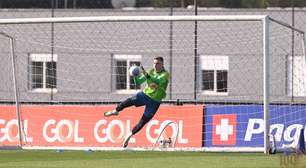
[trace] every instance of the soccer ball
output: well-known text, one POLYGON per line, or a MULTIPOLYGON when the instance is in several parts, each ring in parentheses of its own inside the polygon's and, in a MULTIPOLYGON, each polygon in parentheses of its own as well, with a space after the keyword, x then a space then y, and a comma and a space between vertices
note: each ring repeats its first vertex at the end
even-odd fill
POLYGON ((130 76, 136 76, 140 75, 141 69, 140 71, 140 67, 134 65, 129 68, 129 72, 130 76))

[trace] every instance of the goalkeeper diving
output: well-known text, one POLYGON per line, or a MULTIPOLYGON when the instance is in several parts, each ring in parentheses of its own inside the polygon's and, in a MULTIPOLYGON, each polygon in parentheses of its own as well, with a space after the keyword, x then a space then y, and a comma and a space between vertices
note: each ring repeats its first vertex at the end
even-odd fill
POLYGON ((140 85, 145 82, 147 83, 146 87, 141 91, 131 97, 130 97, 118 104, 114 110, 105 112, 103 116, 108 117, 114 115, 118 115, 124 109, 131 106, 135 106, 137 107, 141 106, 145 106, 144 112, 139 122, 134 126, 132 130, 125 138, 123 146, 124 148, 128 146, 129 141, 131 137, 141 130, 144 126, 147 123, 153 118, 157 111, 161 103, 161 100, 166 97, 166 92, 169 81, 170 74, 165 70, 164 65, 164 61, 163 57, 155 57, 153 61, 155 66, 147 72, 141 65, 142 70, 141 74, 137 76, 133 76, 134 81, 136 85, 140 85))

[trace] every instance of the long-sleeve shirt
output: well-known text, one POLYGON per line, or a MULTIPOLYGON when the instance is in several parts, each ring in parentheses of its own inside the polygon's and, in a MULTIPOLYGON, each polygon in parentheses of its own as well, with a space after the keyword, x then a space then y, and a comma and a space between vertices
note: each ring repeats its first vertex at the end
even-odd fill
POLYGON ((134 77, 134 82, 135 80, 136 85, 139 85, 145 82, 145 81, 147 82, 147 86, 145 87, 143 91, 144 93, 145 94, 151 98, 156 101, 160 101, 164 98, 166 97, 166 91, 169 81, 170 74, 167 71, 163 70, 161 72, 157 72, 153 69, 152 69, 148 72, 149 78, 147 78, 144 74, 134 77))

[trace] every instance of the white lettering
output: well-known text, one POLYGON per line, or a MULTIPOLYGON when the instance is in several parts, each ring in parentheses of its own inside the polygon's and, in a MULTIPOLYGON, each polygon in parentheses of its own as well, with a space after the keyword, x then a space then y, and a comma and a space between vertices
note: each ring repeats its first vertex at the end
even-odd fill
POLYGON ((183 137, 183 121, 181 120, 179 120, 179 130, 178 139, 178 143, 183 144, 187 144, 188 143, 188 139, 184 138, 183 137))
POLYGON ((109 124, 107 128, 107 135, 109 136, 107 136, 110 141, 114 143, 119 139, 123 139, 125 134, 123 122, 119 120, 112 120, 109 124), (113 129, 115 128, 113 127, 115 127, 118 126, 120 130, 118 137, 115 137, 113 129))
POLYGON ((245 136, 244 141, 251 141, 253 133, 254 134, 259 134, 263 132, 264 130, 264 120, 262 119, 249 119, 249 120, 245 136))
POLYGON ((150 133, 150 130, 153 125, 158 125, 159 123, 159 121, 157 120, 152 120, 147 124, 146 131, 146 136, 149 141, 149 142, 154 143, 155 143, 157 137, 159 133, 159 129, 154 129, 153 133, 155 134, 153 135, 157 135, 156 138, 153 138, 150 133))
MULTIPOLYGON (((271 124, 270 127, 270 134, 274 136, 270 136, 270 141, 272 142, 274 137, 275 139, 276 142, 281 142, 283 139, 283 141, 288 143, 289 142, 290 143, 285 145, 288 146, 296 146, 298 143, 299 138, 301 130, 304 126, 300 124, 295 124, 289 125, 286 129, 284 125, 285 124, 271 124)), ((249 120, 247 128, 244 139, 246 141, 250 141, 252 140, 252 136, 256 134, 262 134, 264 131, 264 120, 262 119, 249 119, 249 120)), ((304 129, 304 138, 306 138, 306 129, 304 129)))
MULTIPOLYGON (((0 119, 0 134, 2 134, 2 136, 0 136, 0 142, 3 142, 7 140, 7 141, 12 142, 18 142, 19 140, 18 122, 16 119, 9 120, 7 123, 6 120, 0 119), (2 125, 4 126, 1 126, 2 125)), ((28 121, 26 120, 25 119, 23 123, 22 121, 23 127, 23 133, 25 134, 21 134, 24 142, 32 142, 33 140, 33 138, 28 136, 27 134, 28 132, 28 121)))
POLYGON ((295 124, 291 125, 285 130, 284 135, 284 141, 291 142, 293 142, 290 144, 296 146, 298 143, 299 138, 300 134, 300 132, 303 126, 300 124, 295 124), (291 137, 291 135, 293 132, 294 134, 291 137))
MULTIPOLYGON (((109 123, 108 124, 107 120, 100 120, 95 124, 94 131, 94 136, 96 140, 100 143, 104 143, 108 141, 112 142, 113 143, 123 142, 124 139, 127 134, 129 133, 130 129, 130 121, 128 120, 126 121, 126 125, 123 121, 119 120, 113 120, 109 123), (114 131, 117 126, 119 129, 119 135, 116 136, 114 133, 116 131, 114 131), (98 130, 103 129, 100 131, 98 130)), ((136 141, 133 137, 130 139, 130 143, 134 143, 136 141)))
MULTIPOLYGON (((100 120, 95 124, 94 131, 94 136, 97 141, 101 143, 103 143, 107 141, 107 137, 105 136, 106 137, 101 137, 99 134, 99 130, 100 126, 104 125, 108 122, 105 120, 100 120)), ((104 127, 102 130, 102 134, 106 134, 106 131, 104 127)))
MULTIPOLYGON (((270 125, 270 135, 273 135, 273 131, 276 130, 274 134, 275 141, 280 142, 282 138, 282 134, 284 129, 284 125, 282 124, 272 124, 274 125, 270 125)), ((273 138, 274 137, 270 136, 270 141, 273 142, 273 138)))
POLYGON ((61 120, 58 122, 54 121, 56 120, 51 119, 51 120, 46 121, 43 127, 43 135, 44 139, 48 142, 53 142, 58 141, 63 143, 72 141, 77 143, 82 142, 84 142, 84 138, 83 137, 79 137, 78 132, 79 125, 79 121, 77 120, 76 120, 73 122, 69 120, 61 120), (68 133, 65 136, 64 133, 66 129, 68 133), (50 136, 48 133, 48 129, 50 129, 50 136))

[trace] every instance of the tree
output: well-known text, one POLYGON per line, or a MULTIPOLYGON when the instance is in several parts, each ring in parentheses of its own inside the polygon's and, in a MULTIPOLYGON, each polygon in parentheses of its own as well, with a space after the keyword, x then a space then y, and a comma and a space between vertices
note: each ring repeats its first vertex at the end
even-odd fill
POLYGON ((265 0, 241 0, 241 8, 266 8, 267 6, 267 4, 265 0))
POLYGON ((306 5, 306 1, 304 0, 266 0, 266 3, 268 7, 293 7, 291 6, 296 7, 305 7, 306 5))
POLYGON ((199 0, 198 1, 198 6, 203 7, 221 7, 221 5, 220 0, 201 0, 203 1, 199 0))

